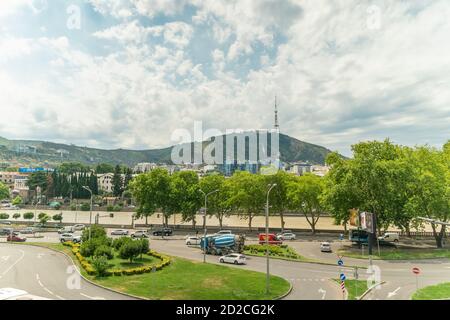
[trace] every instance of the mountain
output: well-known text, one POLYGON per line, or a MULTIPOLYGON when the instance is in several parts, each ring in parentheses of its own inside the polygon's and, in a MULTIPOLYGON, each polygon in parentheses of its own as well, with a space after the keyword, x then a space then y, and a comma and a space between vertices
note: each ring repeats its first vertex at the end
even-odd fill
MULTIPOLYGON (((171 164, 171 154, 173 146, 161 149, 145 150, 127 150, 123 149, 107 150, 41 141, 23 140, 10 140, 0 137, 0 167, 5 166, 54 166, 63 162, 80 162, 86 164, 108 163, 111 164, 123 164, 131 166, 141 162, 167 163, 171 164)), ((323 147, 305 142, 299 140, 280 133, 279 148, 282 162, 308 162, 312 164, 324 164, 326 157, 331 151, 323 147)), ((205 146, 207 142, 202 143, 205 146)))

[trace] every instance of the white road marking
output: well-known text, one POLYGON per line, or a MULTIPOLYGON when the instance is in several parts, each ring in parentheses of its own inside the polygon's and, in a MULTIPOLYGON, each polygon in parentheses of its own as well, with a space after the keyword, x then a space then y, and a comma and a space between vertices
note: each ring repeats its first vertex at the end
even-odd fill
POLYGON ((1 260, 6 261, 11 257, 9 256, 3 256, 2 255, 1 260))
POLYGON ((40 280, 39 274, 36 274, 36 278, 38 282, 39 285, 47 292, 51 295, 56 297, 57 298, 61 300, 65 300, 65 299, 58 295, 57 295, 43 285, 43 284, 40 280))
POLYGON ((87 295, 83 293, 81 293, 79 294, 89 299, 94 300, 106 300, 105 298, 101 297, 92 297, 87 295))
POLYGON ((1 278, 5 275, 18 263, 24 258, 25 254, 25 252, 23 250, 19 250, 21 253, 22 254, 20 258, 15 261, 11 266, 4 271, 0 277, 1 278))
POLYGON ((321 288, 320 288, 318 292, 321 294, 322 294, 322 300, 324 300, 326 295, 326 291, 321 288))
POLYGON ((393 291, 388 293, 388 298, 390 298, 396 295, 397 295, 398 291, 402 288, 400 287, 399 287, 393 291))

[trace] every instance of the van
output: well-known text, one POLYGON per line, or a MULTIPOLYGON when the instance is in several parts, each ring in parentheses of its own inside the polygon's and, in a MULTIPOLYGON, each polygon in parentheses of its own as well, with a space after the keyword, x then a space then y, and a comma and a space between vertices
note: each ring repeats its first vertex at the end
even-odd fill
POLYGON ((395 242, 395 243, 399 242, 399 234, 397 233, 385 233, 384 235, 378 238, 379 241, 390 242, 395 242))

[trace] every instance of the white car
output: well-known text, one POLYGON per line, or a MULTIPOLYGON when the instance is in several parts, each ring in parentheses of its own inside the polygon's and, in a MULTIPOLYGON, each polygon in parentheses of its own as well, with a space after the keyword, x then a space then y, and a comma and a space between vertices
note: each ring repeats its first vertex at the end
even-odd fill
POLYGON ((294 233, 288 232, 284 232, 286 233, 283 233, 277 236, 281 240, 294 240, 296 239, 296 235, 294 233))
POLYGON ((60 242, 62 243, 66 242, 81 243, 81 236, 75 236, 74 234, 70 233, 62 233, 60 237, 60 242))
POLYGON ((125 236, 129 234, 129 231, 127 230, 122 229, 119 229, 111 231, 111 235, 120 235, 124 236, 125 234, 125 236))
POLYGON ((220 257, 219 262, 222 263, 231 263, 236 265, 241 264, 246 264, 246 258, 244 255, 240 254, 236 254, 232 253, 234 254, 230 254, 220 257))
POLYGON ((83 224, 77 224, 73 226, 74 230, 81 231, 83 231, 85 229, 85 225, 83 224))
POLYGON ((329 242, 322 242, 320 246, 321 253, 322 252, 332 252, 331 245, 329 242))
POLYGON ((395 243, 399 242, 399 234, 397 233, 385 233, 384 235, 378 238, 378 240, 388 242, 395 242, 395 243))
POLYGON ((190 237, 187 237, 185 242, 187 246, 188 245, 196 245, 200 244, 201 239, 198 237, 192 236, 188 236, 190 237))
POLYGON ((232 231, 230 230, 220 230, 220 231, 216 233, 219 235, 225 235, 232 234, 232 231))

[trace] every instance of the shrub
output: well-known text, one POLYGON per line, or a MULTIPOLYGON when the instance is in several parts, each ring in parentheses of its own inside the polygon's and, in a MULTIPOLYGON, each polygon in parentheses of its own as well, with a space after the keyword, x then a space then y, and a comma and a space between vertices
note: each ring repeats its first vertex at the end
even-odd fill
POLYGON ((13 205, 17 206, 22 204, 23 203, 23 199, 19 196, 18 196, 14 198, 12 202, 12 206, 13 205))
POLYGON ((90 204, 84 203, 80 206, 80 210, 83 211, 90 211, 90 204))
POLYGON ((102 227, 97 225, 93 225, 89 227, 84 230, 83 229, 82 237, 82 241, 86 241, 89 240, 89 228, 91 229, 91 239, 98 238, 107 238, 107 236, 105 228, 102 227))
POLYGON ((50 221, 50 217, 46 214, 42 215, 40 213, 39 218, 39 220, 42 225, 45 225, 48 221, 49 219, 50 221))
POLYGON ((114 206, 112 211, 119 212, 122 210, 122 206, 118 205, 116 205, 114 206))
POLYGON ((9 214, 4 213, 0 213, 0 219, 9 219, 9 214))
POLYGON ((43 218, 45 216, 47 216, 47 214, 43 212, 42 212, 38 214, 38 218, 39 220, 43 218))
POLYGON ((119 251, 120 249, 125 243, 133 241, 131 238, 127 237, 121 237, 113 240, 112 245, 112 246, 115 250, 119 251))
POLYGON ((76 211, 77 210, 77 206, 73 204, 71 205, 70 206, 70 210, 72 211, 76 211))
POLYGON ((21 215, 19 213, 15 213, 14 215, 13 213, 13 218, 17 220, 19 218, 20 218, 21 215))
POLYGON ((108 205, 106 209, 107 209, 108 212, 110 212, 114 211, 114 206, 110 205, 108 205))
POLYGON ((23 218, 29 220, 33 219, 34 217, 34 213, 32 212, 26 212, 28 213, 24 213, 23 218))
POLYGON ((60 222, 64 219, 63 218, 62 214, 56 214, 55 215, 54 214, 52 218, 54 221, 58 221, 60 222))
POLYGON ((102 256, 95 256, 92 260, 92 266, 95 271, 97 276, 105 276, 107 272, 107 270, 109 266, 107 259, 104 255, 100 255, 102 256))
POLYGON ((81 246, 80 248, 80 252, 82 256, 87 257, 92 257, 96 251, 96 249, 102 246, 106 246, 107 247, 109 246, 108 239, 106 238, 93 238, 90 240, 84 241, 81 246))
POLYGON ((111 247, 105 245, 101 245, 96 248, 94 253, 94 257, 104 256, 109 260, 113 258, 113 252, 111 247))
POLYGON ((120 248, 119 253, 120 258, 128 260, 131 262, 141 253, 141 244, 137 241, 132 241, 126 243, 120 248))

